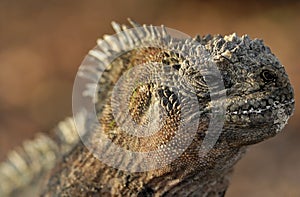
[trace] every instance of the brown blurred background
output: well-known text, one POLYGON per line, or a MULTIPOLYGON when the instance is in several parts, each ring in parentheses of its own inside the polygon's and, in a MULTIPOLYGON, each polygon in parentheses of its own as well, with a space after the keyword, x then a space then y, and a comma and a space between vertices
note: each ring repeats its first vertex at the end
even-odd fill
POLYGON ((79 65, 86 54, 96 43, 96 39, 106 33, 114 33, 109 23, 113 20, 122 23, 126 23, 126 18, 129 17, 141 23, 157 25, 163 24, 168 27, 180 30, 192 36, 198 34, 228 34, 236 31, 239 35, 246 34, 263 39, 285 66, 295 90, 297 110, 282 133, 276 137, 251 148, 245 158, 238 163, 231 186, 227 194, 228 197, 276 196, 300 196, 300 128, 298 103, 300 75, 299 68, 300 52, 300 1, 252 1, 245 2, 239 1, 179 1, 155 0, 151 1, 131 0, 106 1, 92 0, 49 0, 45 1, 35 0, 0 0, 0 161, 4 159, 8 150, 20 144, 26 138, 32 138, 36 132, 48 130, 65 117, 71 115, 71 97, 73 81, 79 65))

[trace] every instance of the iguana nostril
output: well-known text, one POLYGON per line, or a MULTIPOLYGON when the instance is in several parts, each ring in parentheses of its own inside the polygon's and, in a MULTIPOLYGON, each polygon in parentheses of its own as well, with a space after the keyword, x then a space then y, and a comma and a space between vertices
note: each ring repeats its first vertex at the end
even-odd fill
POLYGON ((262 70, 261 73, 261 75, 260 75, 265 82, 275 82, 277 80, 277 76, 273 71, 267 70, 262 70))

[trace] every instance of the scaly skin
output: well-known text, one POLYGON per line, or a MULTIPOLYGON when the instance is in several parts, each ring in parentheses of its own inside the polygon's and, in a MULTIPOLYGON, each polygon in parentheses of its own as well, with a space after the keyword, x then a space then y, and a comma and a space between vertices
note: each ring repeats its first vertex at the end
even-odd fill
MULTIPOLYGON (((149 47, 142 42, 156 43, 167 38, 154 31, 148 31, 147 27, 143 27, 141 33, 136 35, 139 39, 134 40, 137 47, 128 51, 123 50, 111 63, 111 67, 105 71, 99 84, 99 89, 95 105, 99 121, 102 126, 94 127, 93 132, 85 134, 94 151, 109 155, 118 155, 111 147, 99 148, 101 144, 102 133, 115 144, 127 150, 138 152, 145 152, 166 146, 177 133, 182 119, 191 119, 198 113, 199 119, 196 133, 191 140, 191 144, 176 159, 160 168, 139 172, 131 172, 111 167, 95 157, 82 142, 78 143, 70 153, 65 155, 49 175, 49 179, 42 192, 42 196, 224 196, 229 184, 229 180, 235 164, 242 156, 248 146, 262 141, 274 136, 281 131, 294 109, 294 97, 293 90, 286 73, 283 67, 267 46, 260 40, 252 40, 247 36, 238 37, 234 34, 225 37, 218 35, 214 36, 196 37, 192 40, 183 41, 178 44, 180 49, 176 52, 156 45, 149 47), (139 85, 132 93, 128 90, 130 97, 128 108, 130 116, 139 125, 144 124, 152 114, 157 104, 166 112, 163 126, 155 134, 145 137, 132 136, 124 132, 116 122, 112 112, 113 108, 111 100, 114 85, 125 71, 142 64, 151 64, 149 73, 137 73, 137 75, 151 74, 153 69, 159 69, 162 63, 178 71, 180 77, 185 77, 187 86, 192 88, 199 104, 199 106, 185 105, 184 101, 189 104, 191 97, 178 98, 172 89, 162 84, 151 82, 139 85), (212 149, 205 155, 200 155, 199 150, 204 141, 215 102, 223 104, 226 108, 223 115, 224 123, 219 137, 212 149), (215 73, 208 71, 204 63, 198 65, 193 61, 195 57, 206 62, 204 53, 189 53, 195 45, 201 46, 208 55, 210 61, 216 65, 221 75, 221 79, 215 73), (218 88, 214 83, 209 85, 206 81, 223 80, 225 89, 216 93, 227 97, 217 96, 217 100, 213 102, 210 96, 210 88, 218 88), (196 109, 197 113, 191 113, 187 117, 182 113, 184 109, 196 109)), ((133 161, 127 156, 120 156, 119 162, 138 170, 143 164, 142 160, 133 161)), ((174 81, 180 92, 185 92, 186 86, 174 81)), ((115 30, 119 32, 128 28, 112 23, 115 30)), ((162 157, 169 158, 171 153, 163 150, 162 157)), ((111 40, 105 39, 109 47, 114 48, 111 40)), ((180 146, 186 139, 179 139, 176 143, 180 146)), ((140 27, 135 23, 130 21, 133 27, 140 27)), ((183 132, 190 133, 189 127, 183 132)), ((96 48, 90 53, 95 55, 96 48)), ((110 52, 104 54, 109 58, 110 52)))

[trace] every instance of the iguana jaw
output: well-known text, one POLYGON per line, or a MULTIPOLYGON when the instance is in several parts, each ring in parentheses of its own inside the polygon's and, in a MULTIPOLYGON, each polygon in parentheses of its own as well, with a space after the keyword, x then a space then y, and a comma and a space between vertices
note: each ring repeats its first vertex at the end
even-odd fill
POLYGON ((236 147, 240 146, 253 144, 257 143, 274 136, 278 134, 283 128, 286 125, 289 118, 292 114, 294 110, 294 106, 295 102, 294 99, 289 100, 285 100, 281 102, 275 102, 271 105, 260 106, 256 108, 250 107, 246 110, 243 110, 243 106, 248 105, 248 103, 251 103, 251 99, 249 100, 243 100, 232 102, 243 104, 239 106, 238 110, 230 111, 230 103, 226 113, 224 126, 222 135, 230 145, 236 147))

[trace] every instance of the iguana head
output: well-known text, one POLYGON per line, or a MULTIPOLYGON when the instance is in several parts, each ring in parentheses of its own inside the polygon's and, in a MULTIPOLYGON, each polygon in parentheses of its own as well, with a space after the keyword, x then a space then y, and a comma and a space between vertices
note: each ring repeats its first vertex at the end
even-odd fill
POLYGON ((265 46, 262 40, 255 39, 251 40, 247 35, 239 37, 235 34, 227 36, 206 37, 205 43, 220 71, 223 79, 227 97, 226 102, 227 104, 226 117, 224 128, 225 139, 235 145, 252 144, 258 142, 275 135, 282 129, 293 112, 294 108, 294 93, 286 72, 284 68, 272 52, 269 47, 265 46))

